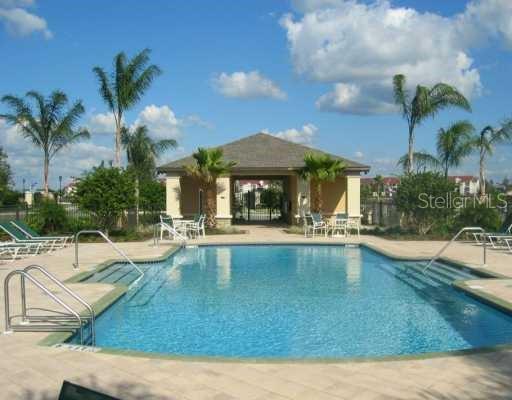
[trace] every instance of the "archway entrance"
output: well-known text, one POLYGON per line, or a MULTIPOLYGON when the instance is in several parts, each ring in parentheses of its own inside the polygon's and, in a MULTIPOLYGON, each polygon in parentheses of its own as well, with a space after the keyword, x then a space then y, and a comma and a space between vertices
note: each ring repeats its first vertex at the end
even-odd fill
POLYGON ((288 184, 288 177, 233 177, 232 200, 232 204, 233 222, 237 224, 258 223, 289 223, 290 206, 288 184))

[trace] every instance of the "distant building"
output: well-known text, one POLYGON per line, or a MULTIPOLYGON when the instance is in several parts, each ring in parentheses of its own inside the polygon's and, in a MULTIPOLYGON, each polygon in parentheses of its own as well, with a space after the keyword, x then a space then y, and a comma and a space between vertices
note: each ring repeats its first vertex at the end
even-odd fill
MULTIPOLYGON (((361 178, 361 187, 368 186, 370 187, 373 195, 375 197, 393 197, 397 190, 400 180, 398 177, 383 177, 382 182, 381 193, 377 193, 377 186, 375 178, 361 178)), ((449 179, 456 184, 457 190, 461 196, 470 196, 478 194, 480 183, 479 178, 472 176, 450 176, 449 179)))
POLYGON ((382 187, 378 189, 380 189, 381 193, 377 193, 378 188, 376 183, 375 178, 361 178, 361 187, 368 186, 371 188, 374 197, 378 197, 379 195, 382 197, 391 197, 395 194, 399 184, 401 180, 397 177, 382 177, 382 187))
POLYGON ((475 195, 479 192, 480 183, 479 178, 472 176, 450 176, 449 179, 455 183, 461 196, 470 196, 475 195))

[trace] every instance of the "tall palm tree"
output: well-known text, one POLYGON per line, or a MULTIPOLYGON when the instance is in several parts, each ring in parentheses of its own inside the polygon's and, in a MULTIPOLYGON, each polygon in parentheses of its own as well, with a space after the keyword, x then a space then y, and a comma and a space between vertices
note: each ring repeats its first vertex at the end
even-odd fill
POLYGON ((469 155, 472 149, 471 146, 471 136, 474 131, 473 125, 467 121, 457 121, 446 129, 442 128, 438 131, 437 142, 437 158, 444 171, 445 178, 448 178, 449 167, 458 167, 464 158, 469 155))
POLYGON ((19 128, 23 136, 29 140, 43 152, 43 176, 44 194, 48 196, 49 186, 49 169, 51 160, 62 149, 73 143, 90 137, 89 132, 82 128, 74 129, 85 110, 80 99, 68 107, 68 97, 62 91, 54 91, 46 98, 37 91, 28 91, 25 98, 9 95, 2 97, 2 102, 11 109, 13 113, 0 115, 9 123, 19 128))
POLYGON ((479 178, 480 180, 479 193, 482 198, 486 195, 486 187, 485 164, 487 156, 489 156, 493 154, 495 146, 502 143, 512 140, 512 120, 507 120, 499 127, 487 126, 477 135, 472 139, 472 146, 479 154, 479 178))
MULTIPOLYGON (((413 156, 415 164, 414 168, 416 173, 421 173, 425 172, 430 169, 438 169, 440 165, 438 159, 433 155, 422 149, 421 151, 413 153, 413 156)), ((406 174, 409 170, 409 154, 405 154, 398 159, 397 165, 401 167, 406 174)))
POLYGON ((126 151, 129 168, 134 172, 135 178, 135 194, 136 216, 136 225, 139 226, 139 211, 140 197, 139 193, 140 181, 154 178, 156 167, 156 159, 163 153, 169 149, 178 147, 175 139, 167 139, 156 141, 149 137, 147 127, 143 125, 137 127, 132 132, 124 126, 121 131, 121 142, 126 151))
POLYGON ((345 166, 341 160, 334 159, 326 154, 321 154, 309 153, 304 156, 304 163, 305 165, 300 172, 300 176, 304 179, 310 180, 313 195, 312 196, 312 212, 322 212, 323 205, 322 192, 322 182, 334 181, 336 177, 344 172, 345 166))
POLYGON ((99 91, 101 96, 113 114, 116 126, 115 137, 115 155, 114 166, 121 167, 121 132, 123 124, 123 116, 125 112, 135 106, 149 88, 154 79, 161 74, 160 68, 155 65, 148 65, 149 61, 150 49, 145 49, 128 60, 124 52, 118 53, 114 58, 114 70, 109 76, 103 68, 97 66, 92 69, 100 84, 99 91))
POLYGON ((414 166, 414 131, 417 125, 421 124, 426 118, 435 116, 439 111, 450 106, 458 107, 470 111, 471 109, 469 102, 457 89, 444 83, 438 83, 431 87, 417 85, 414 96, 411 100, 409 91, 406 88, 406 79, 404 75, 399 74, 394 76, 393 81, 393 88, 395 103, 401 107, 402 114, 408 125, 408 157, 407 172, 412 173, 414 166))
POLYGON ((200 187, 205 194, 206 202, 205 209, 207 226, 211 227, 215 227, 216 223, 216 199, 217 187, 216 182, 218 177, 229 173, 232 167, 236 165, 236 162, 225 161, 223 158, 223 151, 217 148, 213 149, 198 148, 198 151, 193 154, 196 164, 191 166, 185 166, 187 173, 191 176, 198 180, 200 187))

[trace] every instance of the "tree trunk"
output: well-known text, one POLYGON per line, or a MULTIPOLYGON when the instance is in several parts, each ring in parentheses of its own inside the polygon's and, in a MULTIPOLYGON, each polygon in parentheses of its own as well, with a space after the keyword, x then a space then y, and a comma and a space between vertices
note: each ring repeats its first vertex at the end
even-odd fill
POLYGON ((139 179, 137 176, 135 179, 135 212, 136 228, 137 232, 139 228, 139 212, 140 194, 139 183, 139 179))
POLYGON ((121 131, 122 125, 121 118, 122 120, 122 115, 120 112, 119 114, 115 119, 116 125, 115 140, 115 144, 114 167, 119 168, 121 167, 121 131))
POLYGON ((44 193, 45 197, 48 197, 49 193, 49 186, 48 182, 49 178, 49 158, 47 154, 44 155, 43 176, 43 185, 44 193))
POLYGON ((312 211, 314 212, 321 213, 322 211, 323 203, 322 199, 321 182, 320 182, 316 180, 311 180, 312 196, 312 211))
POLYGON ((208 227, 213 228, 216 226, 216 182, 212 183, 208 183, 204 185, 203 191, 205 194, 205 199, 206 203, 205 208, 206 220, 205 222, 208 227))
POLYGON ((414 134, 413 129, 411 126, 409 129, 408 150, 408 158, 407 173, 411 174, 413 171, 413 166, 414 158, 413 160, 414 154, 414 134))
POLYGON ((480 188, 479 186, 480 197, 483 198, 485 197, 486 193, 485 171, 485 157, 482 151, 481 151, 480 155, 479 170, 480 188))

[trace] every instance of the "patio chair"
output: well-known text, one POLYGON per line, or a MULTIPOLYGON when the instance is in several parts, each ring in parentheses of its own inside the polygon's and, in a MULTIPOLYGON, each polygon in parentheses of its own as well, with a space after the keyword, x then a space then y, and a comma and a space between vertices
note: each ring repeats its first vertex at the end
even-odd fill
POLYGON ((0 229, 10 236, 13 241, 17 244, 41 244, 41 249, 51 251, 59 247, 59 240, 53 239, 27 239, 24 233, 17 228, 13 225, 9 223, 4 222, 0 224, 0 229))
POLYGON ((187 236, 187 228, 186 224, 182 223, 178 223, 178 221, 174 221, 171 215, 160 215, 160 240, 162 240, 165 232, 167 232, 170 240, 172 235, 172 240, 176 240, 176 233, 186 238, 187 236))
POLYGON ((347 227, 348 217, 346 213, 338 213, 335 215, 335 219, 331 227, 331 236, 338 236, 342 232, 345 237, 347 236, 347 227))
POLYGON ((355 216, 357 217, 351 216, 353 217, 348 217, 347 222, 347 236, 349 236, 351 232, 351 230, 356 230, 358 238, 360 238, 360 225, 361 217, 359 216, 355 216))
POLYGON ((73 240, 73 235, 67 236, 43 236, 34 230, 27 224, 23 221, 19 220, 10 221, 10 223, 14 225, 19 230, 23 232, 28 239, 43 240, 55 240, 60 243, 61 247, 65 247, 69 243, 71 244, 73 240))
POLYGON ((499 247, 499 243, 503 243, 506 244, 506 239, 512 239, 512 223, 505 231, 499 232, 487 233, 481 232, 477 232, 473 233, 473 236, 477 245, 483 245, 487 241, 493 248, 498 249, 499 247))
POLYGON ((327 225, 322 219, 321 215, 318 213, 314 213, 312 214, 308 214, 304 216, 304 234, 306 238, 311 231, 312 237, 314 237, 317 231, 321 233, 327 234, 327 225))
POLYGON ((186 229, 187 233, 191 233, 191 236, 196 235, 196 237, 201 236, 205 237, 205 222, 206 216, 202 214, 197 216, 197 222, 195 218, 194 222, 191 222, 187 223, 186 229))

